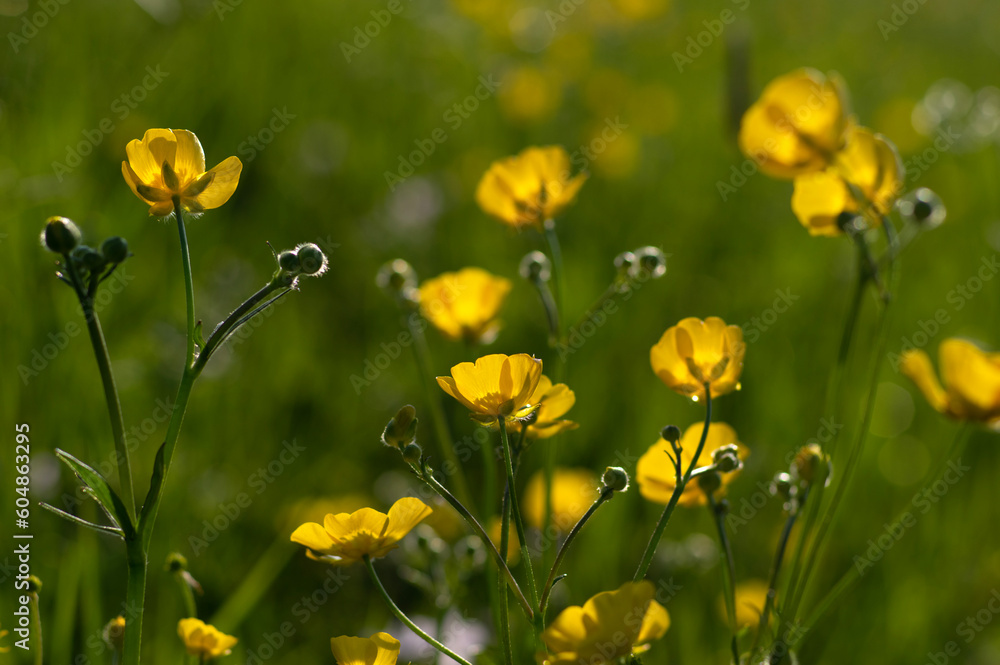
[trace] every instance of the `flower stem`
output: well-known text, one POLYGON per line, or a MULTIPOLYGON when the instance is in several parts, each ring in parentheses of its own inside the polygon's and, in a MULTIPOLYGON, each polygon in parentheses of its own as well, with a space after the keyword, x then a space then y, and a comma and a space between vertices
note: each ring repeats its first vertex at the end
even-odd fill
POLYGON ((455 653, 421 629, 395 604, 382 584, 368 555, 364 555, 363 559, 367 569, 378 591, 392 612, 401 622, 435 649, 463 665, 472 665, 469 661, 455 653))
POLYGON ((723 577, 725 603, 731 634, 731 647, 734 665, 739 665, 740 660, 737 642, 737 632, 735 606, 735 563, 732 548, 726 532, 724 519, 725 509, 717 503, 711 492, 705 492, 706 498, 716 526, 719 538, 726 560, 726 566, 723 577))
POLYGON ((127 544, 127 567, 128 575, 125 612, 126 621, 125 628, 123 661, 124 665, 139 665, 145 588, 146 584, 147 558, 141 540, 129 540, 127 544))
MULTIPOLYGON (((560 314, 564 312, 564 279, 562 255, 554 219, 546 219, 543 224, 544 235, 552 261, 552 276, 555 283, 555 299, 556 321, 560 321, 560 314)), ((562 336, 558 333, 557 339, 562 336)))
POLYGON ((704 383, 706 415, 702 434, 691 462, 683 477, 679 478, 671 497, 660 518, 652 534, 633 579, 635 583, 644 578, 650 566, 654 555, 666 526, 697 464, 706 442, 711 422, 712 410, 712 401, 709 383, 704 383))
MULTIPOLYGON (((538 608, 538 598, 530 555, 527 545, 515 484, 511 452, 504 417, 502 416, 496 421, 498 422, 507 475, 507 486, 510 498, 510 510, 512 514, 520 544, 521 554, 526 571, 529 591, 532 607, 538 608)), ((538 627, 539 612, 535 614, 535 626, 538 627)))
POLYGON ((195 311, 193 279, 187 235, 179 196, 175 196, 173 200, 179 235, 181 255, 185 282, 187 325, 187 358, 185 368, 191 367, 194 361, 195 353, 195 311))
POLYGON ((285 287, 272 280, 230 313, 228 317, 213 330, 200 353, 193 366, 197 374, 201 373, 213 353, 222 345, 244 316, 271 294, 285 287))
POLYGON ((29 594, 29 608, 32 618, 32 629, 36 646, 34 650, 34 665, 43 665, 43 638, 38 593, 36 591, 29 594))

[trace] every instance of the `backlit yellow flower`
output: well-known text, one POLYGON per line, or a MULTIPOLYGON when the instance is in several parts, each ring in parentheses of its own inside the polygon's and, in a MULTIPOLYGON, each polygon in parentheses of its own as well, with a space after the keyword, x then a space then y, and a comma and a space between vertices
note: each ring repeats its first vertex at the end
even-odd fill
MULTIPOLYGON (((564 431, 578 428, 578 424, 572 421, 559 419, 575 404, 575 393, 564 384, 553 384, 547 376, 542 375, 533 393, 529 399, 529 403, 538 405, 534 420, 527 427, 526 437, 539 439, 548 438, 564 431)), ((519 432, 524 425, 516 421, 512 426, 512 431, 519 432)))
POLYGON ((985 352, 969 341, 957 338, 948 338, 939 346, 939 362, 944 388, 938 380, 927 355, 923 350, 912 350, 904 353, 900 368, 917 386, 934 409, 954 419, 983 422, 994 428, 1000 428, 1000 353, 985 352))
POLYGON ((759 100, 750 107, 743 117, 739 134, 739 144, 744 154, 755 161, 763 172, 778 178, 793 178, 801 174, 819 171, 831 163, 836 152, 843 147, 848 126, 847 98, 838 80, 828 78, 815 69, 803 68, 776 78, 766 86, 759 100))
MULTIPOLYGON (((568 469, 558 468, 554 470, 551 496, 552 510, 551 525, 560 532, 568 533, 597 499, 600 493, 600 483, 596 474, 586 469, 568 469)), ((545 473, 541 470, 531 478, 526 487, 522 502, 525 519, 531 525, 539 529, 544 528, 544 522, 546 505, 545 488, 545 473)))
POLYGON ((128 160, 122 162, 122 174, 132 191, 150 206, 150 215, 167 216, 174 210, 173 197, 179 197, 183 210, 198 213, 221 206, 229 199, 237 187, 242 167, 240 160, 233 155, 206 172, 204 152, 198 138, 189 130, 148 129, 142 139, 131 140, 126 147, 128 160))
POLYGON ((230 654, 233 646, 239 641, 234 637, 225 634, 196 618, 186 618, 180 620, 178 624, 178 634, 184 643, 188 654, 204 659, 215 658, 230 654))
POLYGON ((795 179, 792 200, 792 208, 799 220, 812 235, 835 236, 844 233, 837 224, 837 217, 844 212, 863 213, 871 227, 881 224, 881 216, 887 214, 903 188, 904 170, 899 156, 894 146, 882 136, 862 127, 855 127, 850 130, 847 146, 836 155, 835 164, 823 171, 800 176, 795 179))
POLYGON ((386 632, 380 632, 369 638, 346 636, 331 638, 331 645, 332 651, 338 665, 396 665, 401 643, 386 632))
POLYGON ((464 362, 452 367, 450 377, 439 376, 436 380, 442 389, 471 411, 472 418, 485 424, 495 423, 501 417, 509 420, 524 417, 532 413, 536 406, 530 402, 542 374, 542 361, 526 354, 509 356, 502 354, 492 354, 477 359, 474 363, 464 362))
MULTIPOLYGON (((758 626, 766 601, 768 586, 766 581, 758 579, 750 579, 736 585, 734 590, 735 596, 735 607, 737 628, 752 627, 758 626)), ((724 597, 720 597, 718 607, 720 615, 724 620, 728 620, 726 606, 724 597)))
POLYGON ((299 526, 291 535, 291 540, 308 548, 307 555, 312 559, 338 565, 349 565, 360 561, 365 554, 373 558, 383 557, 397 547, 399 541, 420 522, 431 513, 431 509, 417 498, 405 497, 395 502, 386 514, 367 507, 351 513, 327 514, 322 525, 311 522, 299 526))
POLYGON ((496 317, 511 287, 511 282, 504 278, 495 276, 480 268, 468 267, 454 273, 446 273, 425 281, 419 288, 422 315, 450 340, 487 344, 494 340, 500 328, 500 323, 496 317))
POLYGON ((696 399, 703 399, 705 395, 704 384, 709 382, 713 398, 740 388, 739 379, 742 369, 745 350, 741 328, 734 325, 727 326, 721 318, 710 317, 703 321, 690 316, 666 331, 650 353, 651 365, 658 377, 669 387, 680 394, 696 399))
POLYGON ((582 173, 570 178, 571 167, 569 156, 561 146, 529 147, 517 155, 493 162, 480 181, 476 193, 476 201, 485 212, 517 228, 532 226, 541 228, 545 220, 555 217, 563 208, 574 200, 587 175, 582 173))
MULTIPOLYGON (((674 465, 667 452, 673 452, 670 443, 660 437, 637 461, 636 478, 642 496, 651 501, 664 505, 668 503, 676 486, 676 475, 674 465)), ((738 455, 741 460, 747 458, 748 450, 738 440, 734 429, 725 423, 715 422, 710 425, 706 442, 695 468, 707 466, 713 464, 712 453, 723 446, 734 444, 738 447, 738 455)), ((704 429, 704 423, 697 423, 687 428, 679 442, 682 449, 681 456, 682 474, 690 465, 704 429)), ((707 504, 707 498, 697 482, 692 481, 686 485, 678 503, 683 506, 698 506, 707 504)), ((722 484, 714 496, 721 497, 725 492, 725 488, 738 474, 739 470, 721 474, 722 484)))
POLYGON ((651 641, 661 638, 671 624, 667 610, 654 600, 654 587, 649 581, 627 582, 614 591, 602 592, 592 597, 582 606, 571 606, 565 609, 540 636, 549 651, 538 658, 546 665, 598 665, 615 661, 619 658, 647 650, 651 641))

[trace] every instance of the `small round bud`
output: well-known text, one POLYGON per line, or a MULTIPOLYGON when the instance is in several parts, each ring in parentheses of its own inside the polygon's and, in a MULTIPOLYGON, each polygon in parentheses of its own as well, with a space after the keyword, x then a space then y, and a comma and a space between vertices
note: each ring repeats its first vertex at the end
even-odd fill
POLYGON ((788 473, 782 472, 778 472, 775 476, 771 483, 770 489, 772 494, 782 496, 785 500, 789 500, 795 493, 795 487, 793 479, 788 473))
POLYGON ((102 637, 106 645, 113 651, 121 652, 124 646, 125 624, 125 620, 123 616, 118 616, 110 621, 104 628, 102 632, 102 637))
POLYGON ((117 236, 113 236, 104 240, 101 245, 100 251, 108 263, 117 264, 121 263, 128 258, 129 254, 128 245, 126 240, 117 236))
POLYGON ((800 448, 793 461, 790 469, 796 478, 798 478, 807 483, 812 483, 819 479, 818 476, 828 471, 827 464, 827 458, 819 444, 813 443, 800 448))
POLYGON ((630 272, 635 276, 640 269, 645 271, 651 278, 657 279, 667 273, 667 258, 663 251, 658 248, 650 246, 646 246, 635 251, 634 255, 636 260, 630 272))
POLYGON ((629 485, 629 477, 626 471, 620 467, 612 467, 608 466, 602 477, 602 481, 605 487, 617 492, 622 492, 627 490, 629 485))
POLYGON ((712 494, 718 490, 722 485, 722 480, 720 474, 714 471, 709 471, 698 476, 698 483, 700 488, 707 494, 712 494))
POLYGON ((904 219, 911 221, 927 229, 935 228, 945 220, 947 212, 945 207, 939 196, 929 188, 919 188, 899 200, 898 205, 899 212, 904 219))
POLYGON ((30 593, 38 593, 41 589, 43 585, 39 577, 34 575, 30 575, 27 579, 27 591, 30 593))
POLYGON ((306 275, 314 276, 318 276, 324 273, 328 268, 328 260, 325 254, 316 244, 311 243, 307 243, 298 246, 296 249, 301 267, 301 272, 306 275))
POLYGON ((614 264, 619 273, 625 273, 630 271, 636 262, 636 257, 631 251, 625 251, 616 256, 614 260, 614 264))
POLYGON ((718 449, 711 454, 717 470, 724 473, 735 471, 742 467, 742 462, 739 457, 737 445, 729 444, 718 449))
POLYGON ((524 256, 521 261, 519 267, 519 274, 525 279, 534 282, 538 281, 547 282, 551 277, 551 262, 545 254, 539 251, 532 251, 524 256))
POLYGON ((416 436, 417 421, 415 408, 409 404, 400 409, 394 417, 387 424, 382 435, 382 441, 385 445, 402 450, 406 445, 413 442, 416 436))
POLYGON ((864 231, 867 226, 862 216, 852 212, 844 211, 839 214, 836 221, 837 227, 847 234, 852 236, 864 231))
POLYGON ((676 444, 681 438, 681 431, 676 425, 668 425, 661 430, 661 438, 672 444, 676 444))
POLYGON ((402 458, 410 465, 419 464, 422 457, 422 449, 417 443, 409 443, 402 450, 402 458))
POLYGON ((376 276, 376 284, 381 288, 394 294, 398 294, 409 288, 416 288, 417 284, 417 276, 411 265, 403 259, 395 259, 383 265, 379 270, 376 276))
POLYGON ((177 572, 187 570, 188 566, 188 561, 182 554, 175 552, 169 554, 166 560, 165 568, 170 572, 177 572))
POLYGON ((71 252, 70 258, 77 267, 92 272, 100 271, 104 266, 106 262, 104 256, 98 251, 86 245, 80 245, 71 252))
POLYGON ((82 233, 75 223, 64 217, 55 216, 48 219, 42 235, 42 242, 49 251, 60 254, 67 254, 80 244, 82 237, 82 233))
POLYGON ((278 254, 277 261, 280 269, 292 274, 298 274, 302 269, 300 258, 297 252, 293 250, 285 250, 278 254))

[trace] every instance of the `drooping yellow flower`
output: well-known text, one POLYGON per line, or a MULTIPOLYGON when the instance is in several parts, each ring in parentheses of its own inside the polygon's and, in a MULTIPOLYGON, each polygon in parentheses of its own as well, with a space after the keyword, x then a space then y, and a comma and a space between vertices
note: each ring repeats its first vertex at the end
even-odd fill
MULTIPOLYGON (((673 454, 671 444, 662 437, 637 460, 636 477, 642 496, 651 501, 664 505, 668 503, 676 486, 676 475, 674 465, 667 452, 673 454)), ((707 466, 713 464, 712 453, 726 445, 733 444, 737 446, 739 459, 744 460, 748 454, 747 448, 740 443, 733 428, 724 423, 715 422, 710 425, 706 442, 695 468, 707 466)), ((704 423, 697 423, 687 428, 679 442, 682 449, 681 456, 682 474, 690 465, 704 429, 704 423)), ((678 503, 683 506, 698 506, 707 504, 707 499, 696 481, 686 485, 678 503)), ((722 484, 714 496, 721 497, 725 492, 725 488, 738 474, 739 470, 721 474, 722 484)))
POLYGON ((183 210, 198 213, 221 206, 230 198, 238 184, 243 164, 233 155, 206 172, 204 152, 198 138, 189 130, 148 129, 142 139, 129 141, 126 148, 128 160, 122 162, 122 172, 126 182, 135 195, 150 205, 150 215, 159 216, 169 215, 174 210, 173 197, 179 197, 183 210))
POLYGON ((483 210, 503 222, 518 228, 529 226, 541 228, 545 220, 555 217, 563 208, 574 200, 587 175, 582 173, 570 178, 571 168, 569 156, 561 146, 529 147, 517 155, 493 162, 480 181, 476 193, 476 200, 483 210))
POLYGON ((323 525, 311 522, 299 526, 291 535, 291 540, 308 548, 307 555, 314 560, 327 562, 333 565, 348 565, 358 562, 366 555, 372 558, 383 557, 398 546, 399 541, 421 521, 431 513, 431 509, 418 498, 404 497, 393 504, 387 514, 366 507, 351 513, 329 514, 325 517, 323 525))
POLYGON ((526 354, 509 356, 502 354, 492 354, 477 359, 474 363, 464 362, 452 367, 450 377, 439 376, 436 380, 442 389, 470 410, 472 418, 485 424, 492 424, 502 417, 505 421, 525 417, 537 407, 529 401, 537 386, 542 373, 542 361, 526 354))
POLYGON ((741 327, 733 325, 727 326, 721 318, 709 317, 703 321, 693 317, 684 319, 666 331, 650 352, 651 365, 658 377, 669 387, 680 394, 697 400, 705 397, 704 384, 709 382, 713 398, 740 388, 739 379, 742 370, 745 348, 741 327))
POLYGON ((233 646, 239 641, 234 637, 222 633, 213 626, 207 624, 196 618, 186 618, 180 620, 178 624, 178 634, 184 643, 188 654, 204 659, 216 658, 230 654, 233 646))
POLYGON ((836 155, 835 164, 821 172, 805 174, 795 179, 792 200, 792 208, 799 220, 812 235, 833 236, 841 235, 843 231, 837 224, 838 216, 845 211, 863 214, 871 227, 880 225, 882 215, 888 214, 903 188, 904 170, 898 153, 893 145, 883 136, 863 127, 855 127, 849 132, 847 146, 836 155))
MULTIPOLYGON (((540 439, 548 438, 564 431, 575 429, 579 426, 576 422, 560 419, 575 403, 575 393, 564 384, 553 384, 547 376, 542 375, 533 393, 529 399, 529 403, 538 405, 534 419, 527 427, 526 437, 540 439)), ((512 431, 518 432, 526 425, 516 421, 512 426, 512 431)))
MULTIPOLYGON (((766 602, 768 583, 760 579, 751 579, 738 583, 734 590, 737 629, 758 626, 766 602)), ((719 597, 718 609, 723 620, 728 620, 724 597, 719 597)))
POLYGON ((954 419, 981 422, 1000 430, 1000 353, 985 352, 969 341, 957 338, 949 338, 942 342, 939 348, 939 362, 944 388, 938 380, 927 354, 921 350, 912 350, 903 354, 900 368, 917 386, 934 409, 954 419))
MULTIPOLYGON (((597 499, 600 493, 598 476, 587 469, 572 469, 558 468, 554 470, 551 496, 552 514, 550 525, 563 534, 569 532, 572 528, 597 499)), ((540 471, 531 478, 526 487, 522 503, 525 519, 532 526, 539 529, 544 528, 546 501, 545 491, 546 487, 544 471, 540 471)))
POLYGON ((501 326, 496 317, 511 287, 509 279, 495 276, 480 268, 468 267, 453 273, 446 273, 425 281, 419 288, 421 311, 424 317, 451 341, 463 340, 470 343, 490 344, 495 338, 501 326))
POLYGON ((331 645, 332 651, 338 665, 396 665, 401 643, 386 632, 379 632, 369 638, 346 636, 331 638, 331 645))
POLYGON ((666 609, 654 600, 654 587, 649 581, 627 582, 614 591, 602 592, 592 597, 582 606, 571 606, 562 611, 540 637, 548 649, 549 654, 540 654, 539 659, 544 665, 598 665, 615 661, 619 658, 647 650, 651 641, 661 638, 671 623, 666 609))
POLYGON ((738 139, 742 152, 757 163, 762 171, 774 177, 790 179, 803 174, 820 171, 833 162, 835 153, 843 147, 849 122, 846 96, 838 80, 829 78, 814 69, 804 68, 776 78, 766 86, 759 100, 751 106, 743 116, 738 139))

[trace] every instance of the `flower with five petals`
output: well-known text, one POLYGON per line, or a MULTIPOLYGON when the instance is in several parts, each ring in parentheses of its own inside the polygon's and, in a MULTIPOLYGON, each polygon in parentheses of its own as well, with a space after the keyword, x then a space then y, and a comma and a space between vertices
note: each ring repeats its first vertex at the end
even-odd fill
POLYGON ((436 380, 442 389, 470 410, 472 418, 484 424, 493 424, 503 417, 505 422, 525 417, 531 414, 538 406, 530 401, 536 390, 542 374, 542 361, 527 354, 506 355, 502 354, 492 354, 477 359, 475 363, 463 362, 451 368, 451 376, 439 376, 436 380))
POLYGON ((369 638, 346 636, 331 638, 331 645, 332 651, 338 665, 396 665, 400 649, 400 642, 387 633, 379 632, 369 638))
POLYGON ((917 386, 934 409, 954 419, 982 422, 995 429, 1000 429, 1000 353, 985 352, 969 341, 957 338, 949 338, 942 342, 939 349, 939 360, 944 388, 935 374, 927 354, 921 350, 911 350, 903 354, 900 368, 917 386))
POLYGON ((694 399, 703 399, 705 395, 704 384, 709 384, 713 398, 740 388, 739 379, 742 369, 745 348, 741 327, 733 325, 727 326, 721 318, 709 317, 703 321, 690 316, 667 330, 650 352, 651 365, 655 373, 668 387, 681 394, 694 399))

